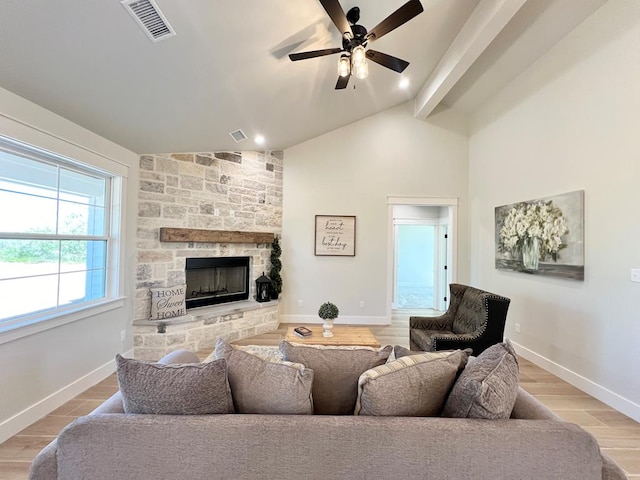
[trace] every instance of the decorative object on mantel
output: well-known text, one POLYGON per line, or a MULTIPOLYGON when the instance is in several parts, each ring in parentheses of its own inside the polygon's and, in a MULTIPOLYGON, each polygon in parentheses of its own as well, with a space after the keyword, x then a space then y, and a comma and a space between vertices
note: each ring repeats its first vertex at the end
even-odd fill
POLYGON ((232 231, 183 228, 162 227, 160 230, 160 242, 188 242, 211 243, 254 243, 259 244, 272 243, 275 238, 275 234, 266 232, 254 232, 232 231))
POLYGON ((584 280, 584 190, 497 207, 495 208, 495 229, 496 257, 495 264, 497 269, 512 270, 533 274, 562 277, 580 280, 584 280))
POLYGON ((323 319, 323 337, 333 337, 333 332, 332 332, 334 320, 338 317, 339 313, 339 309, 336 305, 330 302, 326 302, 320 306, 318 313, 319 317, 323 319))
POLYGON ((169 287, 164 287, 150 288, 151 296, 151 311, 150 320, 161 320, 186 315, 185 295, 186 289, 186 284, 169 287))
POLYGON ((315 215, 315 256, 355 256, 355 236, 356 216, 345 216, 315 215))
POLYGON ((280 246, 278 236, 273 240, 270 258, 271 267, 269 276, 271 280, 270 293, 270 298, 274 300, 278 298, 282 290, 282 280, 280 273, 282 266, 280 258, 282 250, 280 246))
POLYGON ((264 271, 261 276, 256 280, 256 302, 266 302, 270 300, 270 294, 271 279, 265 275, 264 271))

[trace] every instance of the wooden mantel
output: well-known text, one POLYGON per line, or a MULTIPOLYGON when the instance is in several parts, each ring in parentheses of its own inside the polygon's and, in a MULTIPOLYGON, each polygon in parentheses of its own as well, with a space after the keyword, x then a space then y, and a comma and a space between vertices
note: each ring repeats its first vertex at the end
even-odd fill
POLYGON ((227 231, 217 230, 196 229, 186 228, 172 228, 164 227, 160 229, 160 241, 165 242, 189 242, 212 243, 253 243, 260 244, 273 242, 275 237, 274 233, 260 232, 227 231))

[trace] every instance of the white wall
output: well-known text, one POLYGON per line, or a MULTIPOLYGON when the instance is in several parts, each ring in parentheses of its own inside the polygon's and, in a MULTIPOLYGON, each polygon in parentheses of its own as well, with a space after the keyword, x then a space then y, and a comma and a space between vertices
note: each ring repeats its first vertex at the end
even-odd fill
POLYGON ((123 188, 126 194, 126 202, 123 209, 125 241, 123 255, 124 263, 122 285, 124 299, 116 309, 96 314, 97 310, 91 310, 92 316, 83 315, 75 321, 44 331, 8 341, 6 335, 0 345, 0 385, 2 389, 0 396, 0 443, 90 386, 101 380, 115 370, 114 354, 131 350, 131 328, 133 309, 130 293, 133 289, 135 257, 135 218, 137 211, 138 159, 137 155, 5 90, 0 89, 0 134, 102 167, 114 165, 127 175, 123 188), (120 342, 120 330, 126 330, 128 340, 120 342))
POLYGON ((640 3, 636 0, 613 0, 607 3, 483 108, 473 119, 469 159, 471 255, 471 283, 512 298, 505 334, 519 344, 524 355, 634 418, 640 421, 640 376, 636 373, 640 362, 640 284, 630 282, 630 267, 640 267, 640 210, 637 205, 640 185, 640 47, 640 3), (585 189, 585 282, 497 271, 494 267, 494 206, 585 189), (514 325, 517 321, 521 326, 521 334, 515 333, 514 325))
POLYGON ((340 321, 347 323, 388 323, 388 267, 390 219, 388 213, 387 196, 459 197, 460 240, 459 251, 460 278, 467 278, 466 208, 468 139, 465 121, 451 112, 438 113, 426 122, 413 118, 413 103, 406 103, 285 150, 284 161, 283 237, 283 294, 281 298, 281 310, 284 322, 318 322, 317 311, 321 303, 332 300, 340 309, 340 321), (314 217, 318 215, 356 215, 356 257, 314 257, 314 217), (360 301, 365 301, 365 308, 359 308, 360 301))

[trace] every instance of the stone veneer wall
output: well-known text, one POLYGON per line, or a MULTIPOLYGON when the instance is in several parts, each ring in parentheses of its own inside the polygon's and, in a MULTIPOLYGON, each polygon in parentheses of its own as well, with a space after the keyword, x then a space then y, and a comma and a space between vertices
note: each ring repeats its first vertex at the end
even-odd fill
POLYGON ((256 304, 256 310, 244 307, 232 313, 220 314, 217 307, 204 307, 189 310, 187 316, 176 318, 175 323, 149 322, 150 308, 150 287, 179 285, 185 282, 185 258, 201 256, 251 256, 250 300, 254 296, 256 278, 268 270, 270 249, 268 244, 230 244, 183 242, 159 242, 159 228, 166 227, 281 233, 282 217, 282 200, 283 156, 281 151, 263 152, 210 152, 143 155, 140 159, 140 181, 137 229, 137 277, 135 297, 134 341, 134 356, 138 358, 156 360, 170 351, 182 348, 194 350, 212 347, 219 335, 232 340, 247 337, 277 328, 279 322, 277 304, 256 304))

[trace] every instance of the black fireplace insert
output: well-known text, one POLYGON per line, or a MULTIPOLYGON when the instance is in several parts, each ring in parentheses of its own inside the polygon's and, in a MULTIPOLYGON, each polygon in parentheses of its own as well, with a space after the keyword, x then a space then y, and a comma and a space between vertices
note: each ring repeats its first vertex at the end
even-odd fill
POLYGON ((186 258, 186 309, 197 307, 244 300, 249 299, 249 277, 250 257, 208 257, 204 258, 186 258))

